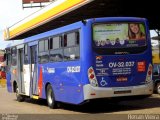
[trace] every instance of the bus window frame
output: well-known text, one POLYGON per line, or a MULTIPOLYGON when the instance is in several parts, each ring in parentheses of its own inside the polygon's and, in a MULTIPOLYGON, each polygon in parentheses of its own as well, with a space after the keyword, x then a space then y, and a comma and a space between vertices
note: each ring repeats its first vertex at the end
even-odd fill
POLYGON ((17 47, 16 46, 12 46, 14 47, 11 47, 11 66, 17 66, 17 51, 17 47), (12 49, 14 49, 15 47, 15 51, 16 53, 14 53, 15 55, 13 57, 12 49), (16 60, 13 59, 14 57, 15 59, 16 60), (15 62, 14 64, 12 63, 15 62), (14 60, 14 61, 13 62, 13 60, 14 60))
POLYGON ((63 34, 56 34, 58 35, 51 36, 49 39, 49 62, 53 62, 51 63, 56 62, 62 62, 64 59, 64 54, 63 41, 63 34), (58 51, 59 50, 63 52, 61 52, 62 54, 61 53, 62 57, 61 55, 62 58, 58 60, 59 59, 55 60, 50 60, 54 58, 51 58, 52 55, 51 52, 58 51), (53 48, 54 46, 53 47, 54 43, 54 40, 53 39, 58 37, 59 39, 59 48, 53 48), (51 39, 52 41, 52 50, 51 47, 51 39))
POLYGON ((28 49, 29 51, 28 44, 26 42, 24 45, 24 65, 30 64, 29 63, 29 54, 27 53, 29 53, 28 49), (26 63, 26 59, 27 57, 27 61, 26 63))
POLYGON ((39 40, 38 41, 38 63, 40 64, 44 64, 49 62, 49 41, 49 37, 44 37, 46 38, 43 38, 39 40), (41 41, 44 41, 44 43, 43 47, 44 47, 43 51, 39 51, 40 49, 39 48, 40 46, 39 45, 41 41), (45 56, 46 54, 48 56, 45 62, 44 60, 43 63, 41 60, 43 59, 41 57, 45 56), (45 41, 47 41, 48 41, 48 50, 45 49, 45 41))
MULTIPOLYGON (((63 34, 63 47, 64 51, 66 50, 64 49, 74 48, 78 48, 78 52, 79 50, 78 54, 79 54, 78 58, 72 59, 71 58, 66 60, 65 59, 65 54, 64 52, 64 56, 63 57, 65 62, 70 61, 74 61, 79 60, 81 55, 80 54, 80 50, 81 36, 80 38, 81 34, 80 36, 81 32, 80 29, 75 29, 77 30, 74 30, 67 32, 63 34), (76 33, 77 32, 79 36, 79 41, 77 45, 77 38, 75 41, 75 45, 69 46, 64 46, 64 35, 66 35, 72 33, 76 33)), ((76 37, 76 36, 75 35, 75 37, 76 37)))
POLYGON ((11 52, 11 48, 7 48, 6 51, 6 65, 9 66, 11 65, 11 52), (9 57, 10 59, 8 59, 9 57), (8 53, 8 51, 9 51, 9 52, 8 53))

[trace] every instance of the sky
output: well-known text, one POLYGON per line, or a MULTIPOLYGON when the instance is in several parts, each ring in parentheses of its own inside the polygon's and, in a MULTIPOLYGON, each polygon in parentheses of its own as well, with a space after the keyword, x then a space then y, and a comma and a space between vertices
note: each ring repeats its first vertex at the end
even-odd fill
POLYGON ((9 44, 9 42, 3 40, 3 29, 6 29, 4 28, 9 27, 13 25, 27 16, 35 12, 41 8, 27 8, 23 9, 22 6, 22 0, 0 0, 0 49, 4 49, 7 44, 9 44))
MULTIPOLYGON (((35 12, 41 8, 27 8, 23 9, 22 6, 22 0, 0 0, 0 49, 4 49, 9 42, 8 41, 4 41, 3 38, 3 29, 7 28, 5 27, 10 27, 14 24, 21 20, 27 16, 35 12)), ((153 31, 151 31, 151 37, 158 35, 153 31)), ((157 41, 151 41, 155 44, 157 44, 157 41)))

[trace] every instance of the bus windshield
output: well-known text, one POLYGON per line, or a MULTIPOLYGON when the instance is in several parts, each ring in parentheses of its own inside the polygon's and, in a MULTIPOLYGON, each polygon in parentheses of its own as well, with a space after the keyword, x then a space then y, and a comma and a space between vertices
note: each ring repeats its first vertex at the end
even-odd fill
POLYGON ((94 24, 93 27, 93 39, 94 47, 99 48, 119 48, 129 48, 138 47, 142 47, 146 46, 146 35, 145 28, 143 23, 135 22, 131 22, 127 23, 102 23, 94 24))

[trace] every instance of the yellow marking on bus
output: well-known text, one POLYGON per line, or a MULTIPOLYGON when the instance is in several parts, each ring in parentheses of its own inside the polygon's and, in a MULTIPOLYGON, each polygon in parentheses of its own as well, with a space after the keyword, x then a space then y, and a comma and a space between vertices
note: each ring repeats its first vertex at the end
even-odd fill
POLYGON ((39 96, 37 96, 33 95, 32 98, 35 99, 39 99, 39 96))

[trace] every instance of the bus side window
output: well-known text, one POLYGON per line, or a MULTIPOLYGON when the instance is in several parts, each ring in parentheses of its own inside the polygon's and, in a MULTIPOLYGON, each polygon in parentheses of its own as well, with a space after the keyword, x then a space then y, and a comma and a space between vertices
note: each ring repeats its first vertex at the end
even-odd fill
POLYGON ((77 32, 72 32, 64 35, 64 59, 65 61, 72 60, 76 60, 80 58, 80 54, 79 41, 80 40, 79 35, 79 31, 75 31, 77 32))
POLYGON ((11 64, 12 66, 16 66, 17 64, 17 51, 16 47, 12 47, 14 48, 11 48, 11 64))
POLYGON ((79 32, 78 30, 76 33, 76 45, 79 45, 80 41, 80 37, 79 32))
POLYGON ((24 64, 28 64, 29 60, 28 55, 28 46, 27 43, 24 47, 24 64))
POLYGON ((6 49, 6 72, 9 72, 11 63, 11 53, 10 49, 6 49))
POLYGON ((39 49, 38 62, 44 64, 42 63, 47 63, 49 59, 49 42, 48 37, 47 39, 41 40, 39 42, 39 49))
POLYGON ((68 35, 64 34, 63 38, 64 44, 63 42, 64 45, 62 46, 67 47, 67 36, 68 35))
POLYGON ((53 44, 51 45, 50 46, 50 60, 51 62, 55 62, 62 61, 63 60, 63 56, 62 41, 62 36, 54 36, 56 37, 52 37, 50 40, 50 44, 53 44))

